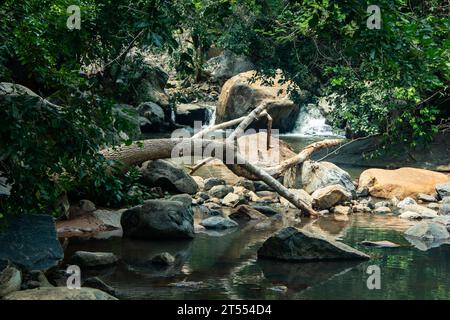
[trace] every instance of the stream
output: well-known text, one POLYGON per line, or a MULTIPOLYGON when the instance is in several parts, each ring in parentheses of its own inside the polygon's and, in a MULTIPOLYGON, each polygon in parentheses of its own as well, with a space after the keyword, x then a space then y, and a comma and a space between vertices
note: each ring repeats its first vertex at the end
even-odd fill
MULTIPOLYGON (((98 276, 106 283, 116 289, 120 299, 450 299, 450 246, 446 244, 428 250, 425 243, 411 243, 403 236, 403 232, 414 223, 398 218, 393 215, 355 214, 344 218, 324 217, 317 220, 302 219, 295 226, 333 237, 370 255, 372 259, 366 262, 326 262, 290 263, 267 260, 257 260, 257 250, 272 233, 287 225, 287 221, 281 220, 266 229, 257 228, 252 222, 230 231, 216 232, 200 232, 192 241, 142 241, 116 237, 105 239, 71 239, 65 253, 69 257, 77 250, 114 252, 120 259, 120 263, 113 268, 86 272, 83 277, 98 276), (155 255, 166 251, 177 258, 174 266, 160 270, 145 263, 155 255), (367 268, 373 265, 379 266, 381 271, 381 289, 367 289, 367 268), (400 245, 396 248, 380 248, 363 246, 359 243, 364 240, 376 241, 387 240, 400 245)), ((310 143, 324 138, 305 135, 306 131, 279 136, 296 151, 310 143)), ((358 177, 364 168, 340 166, 354 178, 358 177)), ((211 171, 205 166, 196 173, 202 176, 220 176, 220 172, 211 171)), ((329 127, 310 128, 308 132, 330 133, 329 127)), ((326 123, 319 119, 312 121, 310 117, 302 116, 309 122, 323 127, 326 123)))

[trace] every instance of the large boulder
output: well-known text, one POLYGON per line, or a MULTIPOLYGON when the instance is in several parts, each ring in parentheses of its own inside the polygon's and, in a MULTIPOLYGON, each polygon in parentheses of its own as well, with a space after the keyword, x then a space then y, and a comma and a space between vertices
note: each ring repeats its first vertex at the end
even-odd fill
POLYGON ((222 83, 232 77, 238 74, 254 69, 253 65, 249 58, 243 55, 238 55, 226 49, 224 52, 217 56, 210 59, 206 62, 205 71, 210 76, 213 81, 221 82, 222 83))
POLYGON ((198 187, 194 179, 185 172, 182 168, 175 165, 166 160, 160 160, 148 161, 143 164, 141 170, 143 183, 152 187, 161 187, 166 190, 182 193, 194 194, 198 191, 198 187))
POLYGON ((321 162, 305 161, 302 166, 301 173, 301 183, 304 190, 311 194, 318 189, 337 184, 341 185, 344 189, 353 194, 355 191, 355 187, 353 183, 350 175, 345 171, 338 167, 332 163, 323 161, 321 162))
POLYGON ((118 300, 114 297, 105 292, 95 289, 91 288, 83 287, 79 289, 70 289, 66 287, 43 287, 41 288, 31 289, 29 290, 17 291, 8 295, 3 299, 8 300, 118 300))
POLYGON ((368 255, 342 243, 302 230, 292 227, 287 227, 278 232, 265 241, 262 246, 258 251, 258 258, 266 258, 289 261, 301 262, 327 260, 363 260, 371 258, 368 255))
POLYGON ((5 229, 0 230, 0 260, 8 260, 12 263, 26 270, 41 270, 45 271, 57 265, 63 258, 63 250, 57 237, 54 220, 51 216, 45 215, 24 215, 26 214, 8 218, 5 229))
POLYGON ((125 60, 118 69, 115 65, 112 69, 113 76, 117 79, 115 86, 117 93, 122 100, 128 103, 135 105, 145 102, 154 102, 166 109, 169 107, 169 97, 165 91, 165 87, 169 77, 167 73, 158 66, 146 60, 141 53, 134 50, 128 54, 125 60))
POLYGON ((449 239, 450 235, 445 225, 441 223, 435 222, 421 222, 412 226, 404 232, 406 236, 416 238, 427 241, 436 241, 449 239))
POLYGON ((203 104, 177 104, 175 112, 175 121, 177 124, 189 126, 194 128, 194 123, 195 121, 199 122, 203 125, 208 124, 214 111, 214 106, 203 104))
POLYGON ((165 239, 194 238, 193 214, 192 210, 184 203, 179 201, 159 200, 148 200, 143 205, 137 206, 127 210, 122 214, 121 221, 124 237, 148 239, 165 239))
MULTIPOLYGON (((220 123, 247 115, 251 111, 264 101, 270 100, 285 101, 270 109, 269 112, 273 119, 273 128, 278 129, 282 132, 289 132, 294 128, 295 122, 299 113, 299 106, 289 99, 288 88, 293 85, 292 82, 280 83, 282 76, 279 72, 274 78, 269 78, 267 82, 260 79, 255 79, 256 71, 249 71, 237 75, 228 80, 222 88, 217 108, 216 119, 216 123, 220 123)), ((262 119, 252 123, 251 127, 256 128, 267 128, 267 120, 262 119)))
POLYGON ((343 202, 351 200, 352 194, 345 189, 342 185, 337 184, 335 185, 331 185, 317 190, 312 193, 313 205, 320 209, 328 209, 337 204, 343 202))
POLYGON ((359 182, 359 189, 368 188, 370 195, 380 198, 390 199, 394 197, 401 199, 408 197, 415 197, 420 193, 432 194, 435 190, 436 184, 448 182, 450 181, 450 177, 445 174, 427 170, 406 167, 394 170, 376 169, 367 169, 360 175, 359 182))

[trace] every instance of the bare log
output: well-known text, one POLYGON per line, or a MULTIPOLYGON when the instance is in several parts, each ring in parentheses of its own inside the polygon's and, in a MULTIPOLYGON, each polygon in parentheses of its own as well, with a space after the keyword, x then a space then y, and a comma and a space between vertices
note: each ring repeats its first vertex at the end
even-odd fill
POLYGON ((152 139, 150 140, 138 141, 128 146, 124 146, 102 150, 101 152, 107 159, 117 161, 123 164, 122 170, 151 159, 152 160, 168 158, 175 156, 187 156, 198 150, 213 150, 212 156, 222 160, 229 169, 236 173, 236 168, 240 168, 239 175, 244 171, 248 172, 262 180, 303 212, 311 216, 317 216, 316 211, 291 192, 274 178, 262 169, 246 161, 238 152, 237 148, 234 144, 204 139, 152 139), (175 149, 179 154, 174 154, 175 149))

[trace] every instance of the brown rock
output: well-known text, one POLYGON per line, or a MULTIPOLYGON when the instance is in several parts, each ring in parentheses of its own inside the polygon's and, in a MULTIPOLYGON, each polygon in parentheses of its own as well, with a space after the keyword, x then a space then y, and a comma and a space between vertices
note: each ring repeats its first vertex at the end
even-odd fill
POLYGON ((269 219, 266 216, 257 210, 247 205, 240 205, 229 215, 229 219, 230 218, 237 221, 261 220, 269 219))
POLYGON ((367 187, 371 196, 389 199, 395 196, 399 199, 403 199, 407 197, 416 197, 419 193, 432 194, 435 190, 435 185, 439 183, 450 182, 450 177, 445 174, 427 170, 407 167, 394 170, 376 169, 368 169, 361 174, 359 181, 359 188, 361 189, 367 187))
POLYGON ((345 188, 338 184, 336 184, 319 189, 312 193, 313 205, 320 209, 327 209, 337 204, 342 202, 351 200, 352 196, 350 192, 348 192, 345 188))

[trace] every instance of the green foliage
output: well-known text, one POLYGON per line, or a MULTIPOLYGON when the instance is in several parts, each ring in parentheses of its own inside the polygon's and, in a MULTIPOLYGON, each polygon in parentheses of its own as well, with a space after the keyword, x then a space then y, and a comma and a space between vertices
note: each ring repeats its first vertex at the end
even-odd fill
POLYGON ((333 94, 337 106, 331 121, 346 128, 353 137, 380 133, 393 140, 410 141, 413 146, 421 142, 430 141, 437 130, 438 119, 449 115, 445 103, 448 99, 449 67, 449 8, 440 1, 431 0, 427 1, 383 0, 376 3, 381 9, 382 29, 368 29, 366 23, 369 14, 365 11, 372 2, 355 0, 336 1, 322 0, 305 0, 301 1, 262 1, 261 11, 247 34, 250 44, 246 50, 259 65, 261 70, 280 68, 302 88, 310 90, 316 95, 333 94))

